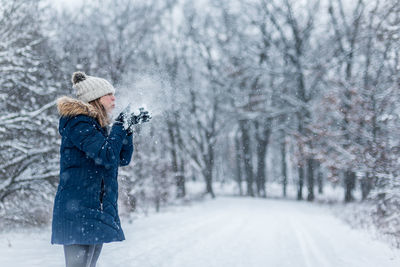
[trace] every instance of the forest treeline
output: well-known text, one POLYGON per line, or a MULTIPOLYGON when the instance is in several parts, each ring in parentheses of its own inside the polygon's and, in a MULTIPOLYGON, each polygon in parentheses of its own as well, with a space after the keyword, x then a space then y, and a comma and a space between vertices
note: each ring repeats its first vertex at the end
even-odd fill
POLYGON ((377 220, 383 223, 399 221, 394 215, 400 211, 399 151, 400 117, 400 2, 396 0, 304 0, 211 0, 149 0, 145 1, 113 0, 90 1, 76 7, 56 9, 46 1, 30 0, 0 0, 0 215, 4 222, 44 223, 48 221, 58 179, 60 137, 57 130, 58 116, 54 101, 58 96, 74 94, 69 77, 78 70, 110 80, 117 89, 117 97, 129 96, 134 103, 136 99, 150 99, 147 108, 157 108, 151 123, 135 128, 133 163, 120 171, 121 199, 128 212, 153 206, 157 209, 173 200, 187 198, 186 182, 194 180, 204 181, 204 193, 215 197, 213 186, 215 181, 229 181, 237 183, 237 195, 267 197, 267 188, 272 183, 281 185, 282 197, 287 196, 288 187, 296 188, 297 199, 313 201, 317 194, 322 194, 327 183, 344 187, 343 202, 355 201, 355 192, 360 190, 362 199, 373 203, 377 220))

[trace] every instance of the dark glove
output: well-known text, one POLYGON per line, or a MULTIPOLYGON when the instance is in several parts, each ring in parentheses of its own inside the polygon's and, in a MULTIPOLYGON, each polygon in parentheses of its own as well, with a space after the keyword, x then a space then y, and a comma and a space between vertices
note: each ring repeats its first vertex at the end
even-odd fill
POLYGON ((124 112, 121 112, 115 120, 117 122, 124 123, 126 115, 128 115, 124 112))
POLYGON ((139 118, 135 115, 132 113, 128 115, 127 122, 128 128, 126 129, 128 133, 128 135, 132 135, 133 131, 133 126, 139 122, 139 118))
POLYGON ((142 123, 147 122, 152 118, 149 114, 149 112, 148 111, 144 111, 144 108, 139 108, 140 114, 138 116, 137 120, 139 123, 140 119, 142 123))
POLYGON ((142 123, 147 122, 152 118, 149 113, 148 111, 144 111, 144 108, 139 108, 140 113, 137 115, 136 115, 133 113, 129 114, 128 119, 127 117, 129 127, 127 131, 132 133, 133 131, 133 127, 134 125, 142 123))
POLYGON ((138 115, 133 114, 135 113, 129 113, 129 111, 128 106, 124 111, 120 113, 118 117, 117 116, 116 121, 123 124, 124 128, 128 133, 130 136, 133 132, 133 126, 136 124, 140 123, 147 122, 152 118, 149 113, 148 111, 144 111, 144 108, 139 108, 140 114, 138 115))
POLYGON ((132 113, 130 114, 125 112, 121 112, 117 118, 116 117, 115 121, 123 125, 123 128, 127 131, 128 135, 131 135, 133 132, 133 125, 136 124, 136 116, 132 113))
POLYGON ((126 121, 127 123, 127 119, 130 113, 131 106, 130 104, 123 109, 123 110, 115 120, 115 121, 120 123, 125 124, 126 121))

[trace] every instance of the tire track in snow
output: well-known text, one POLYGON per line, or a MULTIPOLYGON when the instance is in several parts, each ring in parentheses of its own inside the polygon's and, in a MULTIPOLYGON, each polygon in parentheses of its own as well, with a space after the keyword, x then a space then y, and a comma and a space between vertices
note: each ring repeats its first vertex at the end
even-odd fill
POLYGON ((324 251, 319 248, 317 244, 312 237, 308 232, 303 225, 304 221, 298 217, 295 223, 293 217, 290 217, 290 222, 291 228, 295 235, 298 243, 299 243, 306 266, 307 267, 312 267, 316 266, 323 267, 327 267, 331 266, 328 259, 324 256, 324 251))

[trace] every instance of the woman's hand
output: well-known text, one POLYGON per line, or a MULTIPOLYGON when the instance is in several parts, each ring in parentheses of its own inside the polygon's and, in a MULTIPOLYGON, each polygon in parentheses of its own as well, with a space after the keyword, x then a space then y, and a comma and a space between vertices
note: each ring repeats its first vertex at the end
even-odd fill
POLYGON ((131 127, 135 124, 136 120, 136 119, 133 113, 121 112, 115 121, 121 123, 126 131, 127 131, 129 136, 130 135, 133 133, 133 127, 131 127))
POLYGON ((124 129, 129 133, 127 134, 132 134, 133 132, 133 126, 136 124, 140 123, 147 122, 152 118, 149 113, 148 111, 144 111, 144 110, 145 109, 141 108, 139 109, 140 113, 139 115, 135 115, 134 113, 130 113, 125 111, 121 112, 117 118, 116 117, 116 121, 122 123, 124 127, 124 129))

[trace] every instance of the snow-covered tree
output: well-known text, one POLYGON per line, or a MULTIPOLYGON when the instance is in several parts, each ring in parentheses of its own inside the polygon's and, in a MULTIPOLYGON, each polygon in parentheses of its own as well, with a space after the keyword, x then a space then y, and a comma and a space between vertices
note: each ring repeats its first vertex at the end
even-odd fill
MULTIPOLYGON (((42 16, 44 12, 40 6, 39 1, 25 0, 21 1, 0 1, 0 33, 1 37, 0 44, 0 137, 2 141, 0 145, 0 208, 10 209, 15 198, 20 198, 22 202, 28 204, 30 199, 41 197, 46 199, 52 191, 58 174, 57 158, 58 148, 56 128, 57 123, 55 113, 54 97, 57 90, 56 75, 51 69, 52 63, 51 58, 52 52, 42 30, 42 16)), ((40 205, 33 207, 27 205, 16 205, 15 214, 27 216, 44 207, 40 205)), ((8 218, 21 218, 17 216, 10 216, 8 218)))

